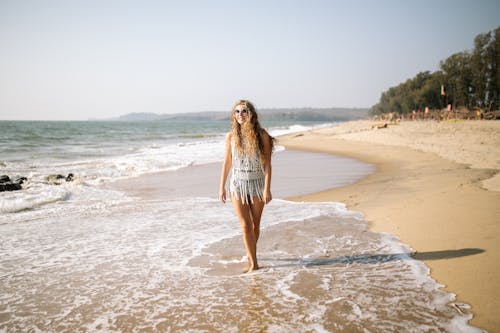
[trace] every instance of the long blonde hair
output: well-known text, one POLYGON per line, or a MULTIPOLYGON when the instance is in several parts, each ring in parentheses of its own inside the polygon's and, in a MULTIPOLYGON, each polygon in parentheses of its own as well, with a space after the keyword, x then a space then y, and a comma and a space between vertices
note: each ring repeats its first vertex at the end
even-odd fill
MULTIPOLYGON (((239 155, 253 156, 258 150, 262 159, 264 152, 264 145, 262 135, 265 131, 261 126, 258 119, 258 115, 254 106, 249 100, 238 100, 233 106, 231 114, 231 135, 235 148, 239 155), (234 110, 240 105, 244 105, 247 110, 247 114, 248 120, 241 126, 236 119, 234 110)), ((268 134, 271 142, 271 151, 273 151, 275 139, 268 134)))

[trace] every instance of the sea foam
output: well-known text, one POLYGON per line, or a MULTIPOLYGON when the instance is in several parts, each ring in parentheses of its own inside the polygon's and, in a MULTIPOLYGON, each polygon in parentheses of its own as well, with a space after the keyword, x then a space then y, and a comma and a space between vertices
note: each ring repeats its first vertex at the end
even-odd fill
POLYGON ((258 256, 262 269, 251 275, 241 275, 245 254, 239 224, 231 206, 209 198, 184 198, 176 200, 122 202, 86 211, 56 214, 49 219, 35 218, 34 211, 16 215, 24 218, 23 223, 5 223, 5 216, 0 216, 1 253, 10 254, 0 256, 0 304, 9 304, 3 311, 2 329, 25 331, 77 330, 83 328, 90 331, 230 331, 346 331, 449 331, 476 332, 475 328, 466 325, 469 315, 461 316, 451 305, 455 296, 440 290, 440 285, 431 279, 424 264, 411 258, 411 249, 403 245, 393 236, 369 232, 361 214, 347 210, 342 203, 302 203, 274 200, 265 208, 258 256))

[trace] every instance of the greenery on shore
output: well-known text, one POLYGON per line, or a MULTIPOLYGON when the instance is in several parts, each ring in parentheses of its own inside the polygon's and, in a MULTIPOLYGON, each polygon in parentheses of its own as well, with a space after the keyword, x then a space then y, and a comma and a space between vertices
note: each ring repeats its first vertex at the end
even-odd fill
POLYGON ((499 68, 500 48, 500 26, 494 30, 477 36, 474 40, 474 50, 457 53, 440 62, 440 70, 433 72, 426 71, 419 73, 414 77, 382 93, 379 103, 373 106, 371 110, 372 114, 396 113, 407 114, 418 110, 422 111, 426 108, 437 110, 445 108, 450 104, 453 110, 464 108, 469 110, 478 109, 482 111, 489 111, 498 110, 500 106, 499 96, 500 80, 499 68))

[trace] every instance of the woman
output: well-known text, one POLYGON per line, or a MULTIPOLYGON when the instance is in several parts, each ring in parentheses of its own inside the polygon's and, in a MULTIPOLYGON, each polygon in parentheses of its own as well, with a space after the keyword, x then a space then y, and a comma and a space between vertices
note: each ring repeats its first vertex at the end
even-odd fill
POLYGON ((232 125, 231 131, 226 137, 226 143, 225 156, 221 173, 219 197, 222 202, 226 203, 226 193, 225 186, 228 174, 231 170, 229 185, 230 197, 242 228, 244 241, 249 263, 247 273, 259 269, 256 253, 256 247, 260 232, 260 223, 264 205, 270 202, 272 198, 270 187, 272 174, 271 157, 274 145, 274 139, 260 126, 255 108, 248 100, 239 100, 234 105, 230 116, 232 125))

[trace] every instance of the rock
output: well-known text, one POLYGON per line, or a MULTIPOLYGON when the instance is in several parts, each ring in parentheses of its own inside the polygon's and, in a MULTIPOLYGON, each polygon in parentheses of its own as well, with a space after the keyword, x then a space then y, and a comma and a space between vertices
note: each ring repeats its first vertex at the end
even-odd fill
MULTIPOLYGON (((22 189, 22 184, 28 181, 28 177, 17 177, 14 181, 7 175, 0 175, 0 192, 7 191, 13 191, 22 189)), ((65 181, 69 182, 74 180, 74 174, 70 172, 67 176, 59 175, 61 174, 53 175, 46 176, 46 180, 48 184, 58 185, 65 181)))
POLYGON ((10 191, 21 190, 22 188, 22 183, 28 179, 26 177, 22 177, 15 179, 17 180, 12 181, 9 176, 5 175, 1 175, 3 176, 0 176, 0 192, 6 191, 10 191))
POLYGON ((26 177, 21 177, 17 178, 14 182, 20 184, 22 184, 28 180, 26 177))
POLYGON ((74 173, 70 173, 66 176, 64 176, 60 174, 52 175, 50 175, 46 177, 46 181, 50 184, 56 185, 60 185, 63 181, 70 182, 68 181, 73 181, 74 177, 74 173))
POLYGON ((0 185, 0 192, 6 191, 10 191, 21 190, 22 188, 21 184, 15 183, 3 183, 1 184, 0 185))
POLYGON ((10 177, 6 175, 1 175, 0 178, 0 184, 3 183, 10 182, 10 177))

